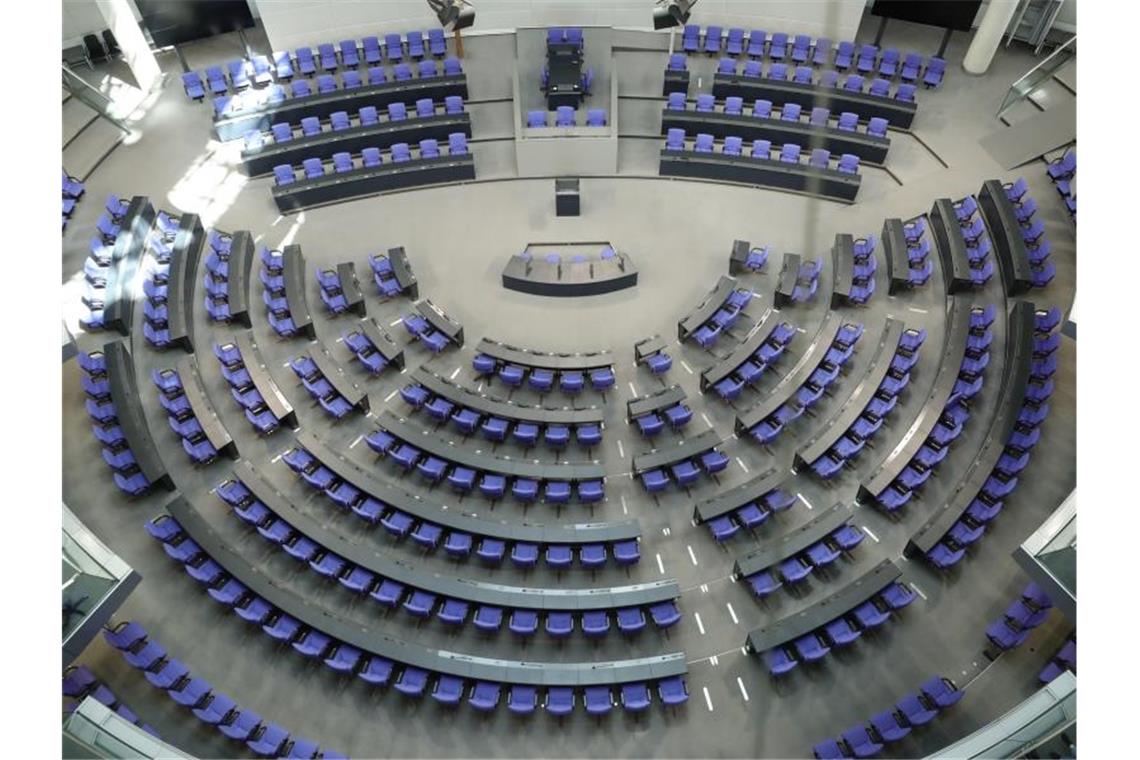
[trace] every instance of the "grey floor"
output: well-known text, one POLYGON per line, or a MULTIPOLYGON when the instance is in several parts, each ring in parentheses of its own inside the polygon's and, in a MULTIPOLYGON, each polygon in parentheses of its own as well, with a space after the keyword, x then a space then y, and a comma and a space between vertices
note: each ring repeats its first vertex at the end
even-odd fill
MULTIPOLYGON (((984 630, 1027 581, 1009 554, 1075 486, 1075 344, 1066 338, 1050 417, 1030 470, 1002 516, 961 565, 948 575, 902 560, 905 577, 923 596, 880 633, 777 684, 742 646, 747 630, 811 605, 885 557, 899 558, 908 535, 968 467, 996 404, 996 383, 987 381, 966 431, 923 494, 894 521, 869 508, 857 508, 855 522, 871 535, 839 570, 795 595, 781 592, 761 606, 730 576, 733 557, 793 529, 836 500, 851 504, 860 476, 872 469, 913 420, 938 369, 944 295, 941 271, 922 289, 888 298, 884 280, 868 308, 841 310, 867 327, 858 351, 832 396, 767 449, 731 437, 733 416, 764 397, 779 371, 731 407, 700 395, 696 375, 716 357, 689 345, 675 345, 668 382, 682 384, 697 415, 689 429, 716 428, 733 463, 713 481, 650 499, 627 475, 630 456, 649 447, 622 419, 625 399, 663 386, 631 362, 633 341, 657 332, 674 341, 675 324, 724 274, 733 238, 771 246, 770 271, 742 278, 757 295, 748 313, 756 316, 770 303, 782 252, 825 255, 836 232, 877 233, 884 218, 926 212, 934 199, 976 192, 984 179, 1026 177, 1041 206, 1058 271, 1053 285, 1029 295, 1037 305, 1070 308, 1075 290, 1075 231, 1040 162, 1005 173, 977 144, 1001 124, 992 117, 1010 82, 1035 63, 1023 49, 1001 49, 987 77, 971 78, 953 64, 942 89, 923 93, 912 133, 895 132, 885 169, 867 169, 857 204, 844 205, 735 185, 656 179, 661 75, 666 53, 622 40, 615 53, 622 108, 618 177, 583 179, 581 218, 554 218, 551 180, 518 178, 514 170, 509 69, 516 49, 510 36, 466 40, 478 182, 364 199, 281 217, 271 203, 268 180, 248 180, 235 165, 233 147, 211 142, 209 108, 184 99, 172 55, 159 60, 173 81, 134 124, 135 133, 96 167, 63 241, 63 314, 74 329, 88 242, 104 196, 144 194, 167 211, 199 213, 208 227, 251 230, 260 244, 299 243, 310 268, 351 260, 367 272, 367 255, 400 244, 407 249, 424 294, 465 325, 468 345, 430 361, 436 371, 478 388, 470 363, 474 345, 483 335, 542 350, 614 350, 618 384, 605 398, 606 440, 595 453, 607 466, 607 501, 595 507, 523 508, 509 500, 493 508, 496 517, 554 522, 635 517, 642 524, 642 563, 629 570, 555 573, 457 564, 365 530, 296 483, 278 456, 293 440, 287 429, 260 439, 243 420, 207 347, 231 334, 196 307, 196 344, 208 393, 246 457, 307 511, 349 537, 436 571, 517 585, 607 586, 666 577, 679 580, 684 621, 666 636, 652 632, 628 643, 614 636, 596 645, 577 637, 560 645, 540 636, 522 647, 506 635, 486 638, 380 613, 266 548, 209 491, 228 475, 226 462, 192 468, 165 420, 148 373, 179 358, 149 349, 137 323, 132 342, 143 402, 159 450, 181 491, 250 560, 326 609, 420 643, 472 654, 557 662, 607 660, 683 650, 689 663, 690 703, 672 715, 657 708, 637 721, 624 717, 514 720, 504 713, 485 718, 466 708, 453 711, 339 679, 219 610, 144 532, 143 523, 162 511, 163 494, 125 500, 114 486, 87 425, 76 363, 63 366, 63 489, 68 506, 145 578, 118 615, 141 622, 170 652, 239 703, 296 733, 356 757, 795 757, 893 702, 934 673, 951 676, 968 690, 963 702, 889 751, 896 756, 919 756, 981 726, 1033 691, 1036 673, 1073 627, 1056 613, 1017 652, 989 661, 984 630), (857 385, 888 315, 931 335, 902 402, 873 449, 829 485, 800 475, 791 484, 802 500, 770 525, 719 549, 704 528, 691 525, 692 504, 774 465, 789 466, 797 441, 807 440, 857 385), (634 258, 642 277, 634 290, 579 300, 542 299, 502 290, 498 277, 507 259, 533 241, 608 240, 634 258)), ((80 657, 163 737, 198 757, 248 756, 245 746, 224 739, 155 691, 100 639, 80 657)), ((272 372, 308 428, 363 465, 374 460, 358 439, 374 426, 358 414, 332 425, 284 366, 306 343, 276 339, 261 310, 253 310, 253 330, 272 372)), ((318 340, 369 390, 373 410, 402 409, 399 376, 365 377, 338 340, 356 319, 324 315, 310 277, 318 340)), ((781 367, 791 367, 827 313, 823 299, 782 311, 804 334, 781 367)), ((240 55, 235 39, 220 38, 186 48, 197 68, 240 55)), ((934 49, 936 31, 892 22, 886 42, 905 48, 934 49)), ((369 291, 368 314, 386 326, 408 311, 408 301, 383 302, 369 291)), ((1004 302, 997 278, 972 298, 976 304, 1004 302)), ((409 367, 429 361, 425 350, 407 346, 409 367)), ((469 496, 458 506, 484 514, 491 505, 469 496)), ((947 59, 960 62, 967 38, 952 40, 947 59)), ((111 63, 88 76, 123 75, 121 65, 111 63)), ((989 378, 1001 375, 1001 352, 994 352, 989 378)), ((97 347, 101 337, 80 335, 82 347, 97 347)), ((509 396, 518 402, 538 399, 525 389, 509 396)), ((400 484, 416 492, 425 487, 406 477, 400 484)), ((399 477, 378 462, 375 473, 399 477)), ((859 35, 873 37, 874 20, 859 35)))

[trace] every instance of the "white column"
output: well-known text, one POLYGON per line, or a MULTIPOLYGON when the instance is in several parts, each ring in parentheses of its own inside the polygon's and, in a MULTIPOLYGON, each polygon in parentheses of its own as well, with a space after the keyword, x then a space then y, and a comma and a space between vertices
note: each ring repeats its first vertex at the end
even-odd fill
POLYGON ((1018 7, 1018 0, 989 0, 982 18, 963 60, 963 67, 966 72, 977 75, 985 74, 1006 30, 1018 7))
POLYGON ((161 82, 162 73, 136 19, 130 0, 95 0, 98 7, 114 36, 131 71, 143 92, 149 92, 161 82))

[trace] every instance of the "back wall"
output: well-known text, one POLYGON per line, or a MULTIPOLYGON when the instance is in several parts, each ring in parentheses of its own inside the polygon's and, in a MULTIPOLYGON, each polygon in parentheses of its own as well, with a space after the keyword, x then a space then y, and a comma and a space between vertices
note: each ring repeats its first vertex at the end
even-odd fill
MULTIPOLYGON (((273 50, 291 50, 301 46, 336 41, 437 26, 438 21, 423 0, 258 0, 257 7, 273 50)), ((743 27, 829 37, 834 40, 854 38, 867 0, 701 0, 694 9, 692 23, 743 27)), ((488 33, 526 27, 557 25, 609 26, 651 29, 652 0, 473 0, 477 11, 476 24, 470 33, 488 33)))

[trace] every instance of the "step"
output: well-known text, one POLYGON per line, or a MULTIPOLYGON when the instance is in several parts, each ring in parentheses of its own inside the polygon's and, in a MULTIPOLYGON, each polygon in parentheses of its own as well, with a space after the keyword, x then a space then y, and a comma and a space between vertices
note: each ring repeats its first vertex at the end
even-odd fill
POLYGON ((1071 92, 1075 94, 1077 82, 1077 63, 1075 55, 1053 74, 1053 78, 1055 79, 1071 92))
POLYGON ((69 174, 85 181, 102 160, 124 140, 126 134, 104 118, 96 118, 73 139, 63 151, 63 165, 69 174))
POLYGON ((98 116, 97 112, 78 98, 73 96, 68 99, 64 100, 62 106, 62 146, 66 147, 74 138, 98 116))

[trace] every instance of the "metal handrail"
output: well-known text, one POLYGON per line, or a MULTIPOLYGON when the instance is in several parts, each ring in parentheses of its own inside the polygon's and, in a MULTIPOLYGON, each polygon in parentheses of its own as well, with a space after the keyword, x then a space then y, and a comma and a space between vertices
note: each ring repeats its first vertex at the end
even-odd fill
POLYGON ((1041 83, 1050 77, 1076 55, 1076 43, 1077 37, 1075 33, 1071 38, 1059 46, 1051 53, 1012 84, 995 116, 999 118, 1014 105, 1027 97, 1039 87, 1041 83))
POLYGON ((76 98, 94 110, 98 116, 103 117, 123 132, 128 134, 132 131, 117 118, 111 115, 110 111, 111 101, 102 93, 73 72, 66 64, 62 64, 62 86, 76 98))

